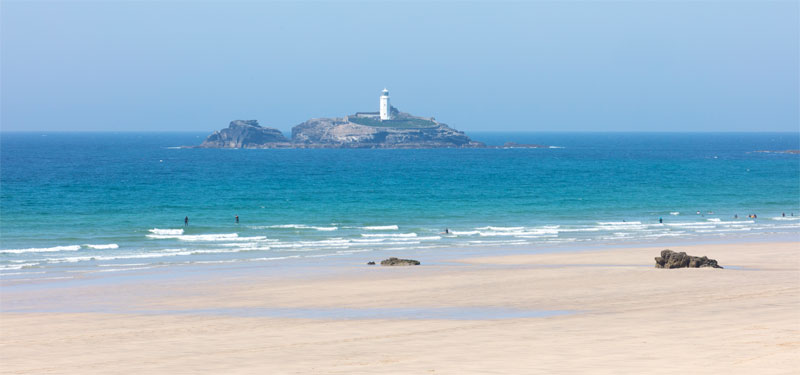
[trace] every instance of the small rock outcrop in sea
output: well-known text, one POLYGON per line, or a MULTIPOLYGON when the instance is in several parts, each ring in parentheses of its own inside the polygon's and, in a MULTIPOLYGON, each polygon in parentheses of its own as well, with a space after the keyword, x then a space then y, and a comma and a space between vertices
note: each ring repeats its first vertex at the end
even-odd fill
POLYGON ((395 257, 391 257, 391 258, 381 261, 381 265, 384 266, 405 266, 420 265, 420 262, 416 260, 408 259, 400 259, 395 257))
POLYGON ((377 264, 373 261, 369 261, 368 263, 367 261, 367 265, 373 265, 377 264))
POLYGON ((707 267, 714 268, 724 268, 719 266, 716 260, 707 258, 706 256, 700 257, 687 255, 685 252, 677 252, 667 249, 662 251, 661 252, 661 256, 655 258, 656 263, 655 268, 665 268, 669 269, 676 268, 703 268, 707 267))
POLYGON ((268 148, 291 147, 290 140, 285 137, 279 130, 260 126, 257 120, 236 120, 229 123, 229 127, 215 132, 206 138, 206 140, 198 148, 268 148))

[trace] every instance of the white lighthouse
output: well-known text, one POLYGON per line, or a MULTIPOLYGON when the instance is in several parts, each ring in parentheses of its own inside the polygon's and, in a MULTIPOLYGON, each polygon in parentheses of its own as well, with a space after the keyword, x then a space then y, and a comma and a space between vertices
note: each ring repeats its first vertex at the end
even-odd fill
POLYGON ((384 89, 380 97, 380 117, 381 121, 386 120, 391 120, 391 108, 389 94, 388 90, 384 89))

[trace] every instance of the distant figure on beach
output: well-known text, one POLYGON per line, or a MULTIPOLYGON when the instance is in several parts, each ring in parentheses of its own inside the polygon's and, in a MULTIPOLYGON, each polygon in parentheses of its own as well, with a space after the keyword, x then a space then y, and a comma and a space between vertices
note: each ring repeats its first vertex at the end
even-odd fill
POLYGON ((238 224, 239 224, 239 218, 237 214, 235 217, 235 223, 238 224))
POLYGON ((660 216, 659 219, 659 223, 663 223, 663 220, 660 216))
POLYGON ((186 216, 184 222, 186 227, 187 225, 188 227, 189 221, 188 216, 186 216))

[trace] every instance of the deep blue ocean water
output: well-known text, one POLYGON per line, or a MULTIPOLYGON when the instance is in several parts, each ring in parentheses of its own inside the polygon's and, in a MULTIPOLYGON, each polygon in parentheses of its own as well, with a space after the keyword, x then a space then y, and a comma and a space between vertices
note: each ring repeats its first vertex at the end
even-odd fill
POLYGON ((662 238, 690 238, 800 232, 800 155, 755 151, 800 149, 799 133, 706 133, 702 134, 650 133, 469 133, 473 138, 493 145, 508 142, 547 144, 557 147, 541 149, 327 150, 240 150, 180 149, 175 146, 199 144, 207 133, 1 133, 0 140, 0 275, 7 279, 106 272, 199 263, 254 262, 336 256, 362 252, 388 252, 414 248, 443 249, 521 245, 536 247, 563 243, 642 242, 662 238))

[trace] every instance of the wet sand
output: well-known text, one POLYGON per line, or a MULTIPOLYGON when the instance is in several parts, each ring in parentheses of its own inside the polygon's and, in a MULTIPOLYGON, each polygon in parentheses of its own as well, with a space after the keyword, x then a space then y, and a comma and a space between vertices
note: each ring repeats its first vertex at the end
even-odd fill
POLYGON ((327 374, 395 373, 414 374, 514 373, 703 374, 790 374, 800 367, 800 242, 677 246, 673 249, 716 259, 728 269, 655 269, 653 259, 663 247, 611 249, 578 252, 473 258, 432 266, 405 267, 391 268, 358 264, 336 270, 288 277, 255 272, 219 274, 213 271, 185 277, 128 282, 75 284, 64 288, 3 288, 2 301, 0 374, 216 373, 327 374))

